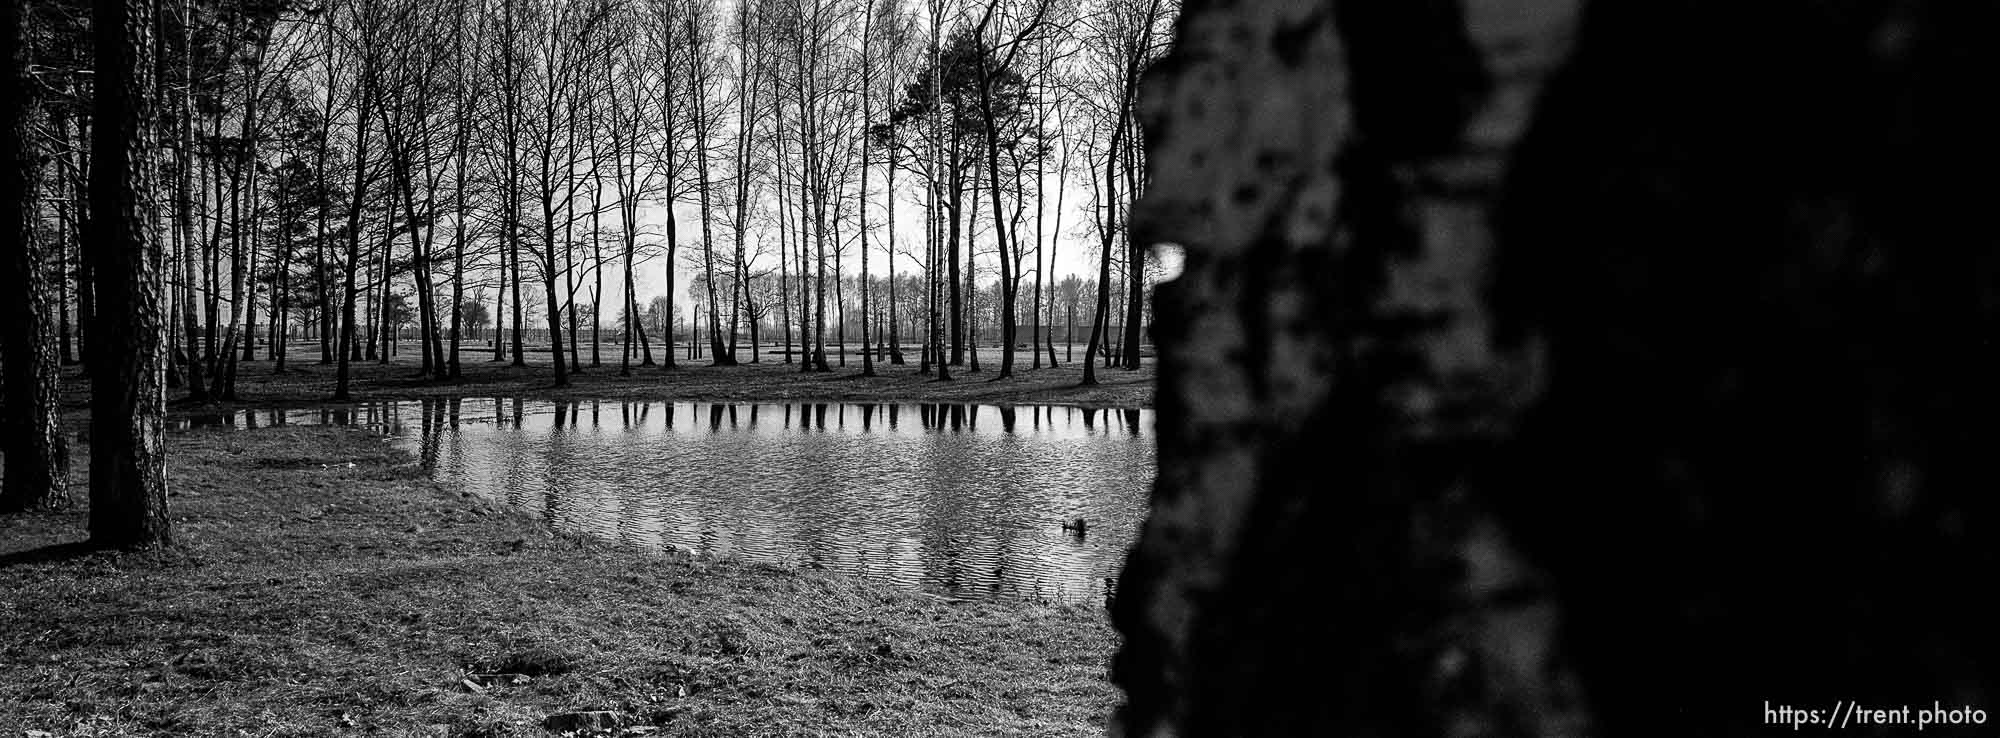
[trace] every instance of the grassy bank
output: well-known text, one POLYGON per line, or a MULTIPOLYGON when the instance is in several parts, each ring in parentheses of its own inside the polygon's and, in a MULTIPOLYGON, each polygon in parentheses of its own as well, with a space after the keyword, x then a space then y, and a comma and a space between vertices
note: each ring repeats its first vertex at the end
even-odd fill
MULTIPOLYGON (((631 376, 620 376, 616 352, 607 348, 603 366, 590 367, 587 344, 582 355, 583 372, 571 376, 568 388, 550 388, 554 375, 546 350, 526 354, 527 367, 492 361, 490 350, 466 348, 461 355, 462 379, 446 382, 412 379, 419 369, 416 345, 411 341, 391 363, 353 362, 351 395, 357 400, 389 400, 435 397, 501 395, 542 399, 593 399, 739 401, 887 401, 1070 405, 1100 407, 1151 407, 1153 399, 1154 360, 1146 358, 1138 371, 1098 368, 1096 386, 1080 386, 1083 371, 1079 361, 1032 370, 1025 350, 1019 357, 1014 377, 997 381, 998 353, 990 348, 982 349, 982 373, 953 368, 954 381, 944 382, 919 374, 915 360, 900 366, 880 362, 877 377, 862 377, 859 356, 850 356, 848 366, 824 373, 801 373, 798 364, 784 364, 781 357, 765 355, 762 363, 714 368, 707 359, 681 361, 677 369, 633 366, 631 376)), ((335 367, 317 363, 317 345, 293 344, 287 373, 273 374, 273 364, 266 359, 240 364, 237 384, 239 402, 262 406, 323 404, 334 388, 335 367)), ((169 399, 183 397, 183 391, 169 390, 169 399)), ((1078 346, 1074 354, 1080 361, 1084 347, 1078 346)))
POLYGON ((62 735, 545 735, 548 716, 610 710, 632 734, 708 736, 799 735, 1098 735, 1117 695, 1105 678, 1115 639, 1099 607, 958 601, 814 573, 667 559, 557 534, 508 509, 439 489, 373 434, 351 428, 289 427, 241 432, 195 430, 170 436, 173 500, 181 546, 166 554, 89 553, 61 547, 84 537, 82 512, 0 517, 0 718, 0 727, 62 735))

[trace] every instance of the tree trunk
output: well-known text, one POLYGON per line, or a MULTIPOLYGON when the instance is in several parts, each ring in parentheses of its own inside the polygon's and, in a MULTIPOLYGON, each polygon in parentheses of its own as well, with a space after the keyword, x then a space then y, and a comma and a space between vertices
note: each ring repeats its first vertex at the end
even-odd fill
MULTIPOLYGON (((441 348, 437 348, 438 333, 435 326, 435 310, 430 298, 434 291, 430 279, 430 261, 431 249, 415 204, 415 186, 413 144, 399 136, 390 137, 392 158, 399 173, 395 178, 410 244, 413 286, 417 302, 419 327, 420 377, 438 379, 445 375, 441 348)), ((394 238, 389 238, 386 243, 393 244, 394 238)), ((427 232, 436 233, 434 227, 427 232)), ((431 206, 426 211, 435 211, 431 206)))
MULTIPOLYGON (((789 209, 786 194, 788 189, 783 167, 775 167, 775 190, 777 197, 777 218, 779 234, 779 281, 779 302, 777 307, 778 321, 783 343, 783 364, 793 363, 793 349, 790 304, 791 288, 789 269, 791 236, 789 209)), ((784 136, 775 134, 774 141, 780 162, 784 160, 784 136)), ((778 127, 782 130, 782 115, 774 113, 778 127)), ((774 110, 782 107, 774 105, 774 110)))
POLYGON ((1174 241, 1188 250, 1183 275, 1157 289, 1158 473, 1148 521, 1121 574, 1112 617, 1123 637, 1113 674, 1128 699, 1116 719, 1125 736, 1770 735, 1779 709, 1833 694, 1867 704, 1991 705, 2000 694, 1999 606, 1978 587, 1997 572, 1995 415, 1997 246, 1986 211, 2000 186, 1956 175, 2000 164, 1984 71, 2000 62, 1988 8, 1933 13, 1783 0, 1699 11, 1641 3, 1461 2, 1362 3, 1310 0, 1267 4, 1186 3, 1174 55, 1152 67, 1146 194, 1130 217, 1134 245, 1174 241))
POLYGON ((362 101, 358 106, 355 132, 354 181, 349 196, 347 248, 343 268, 344 281, 341 296, 340 336, 337 345, 336 387, 332 397, 335 401, 350 400, 351 364, 359 358, 355 350, 357 313, 355 304, 358 294, 357 273, 361 265, 360 247, 362 218, 368 182, 368 137, 371 106, 366 103, 367 95, 365 91, 368 81, 365 77, 357 79, 357 99, 362 101))
MULTIPOLYGON (((460 356, 464 317, 465 285, 466 209, 464 193, 464 169, 461 163, 454 187, 454 201, 455 207, 452 273, 451 282, 451 308, 448 340, 445 357, 445 378, 454 380, 461 378, 460 356)), ((462 163, 465 154, 462 146, 454 158, 462 163)))
POLYGON ((1118 155, 1122 137, 1130 128, 1127 121, 1132 107, 1131 97, 1134 93, 1134 85, 1129 83, 1121 94, 1117 116, 1106 151, 1104 170, 1104 200, 1099 204, 1100 268, 1096 298, 1097 305, 1083 366, 1084 374, 1081 385, 1097 384, 1095 359, 1107 342, 1110 316, 1111 264, 1116 243, 1118 155))
MULTIPOLYGON (((526 367, 523 346, 523 302, 521 294, 522 277, 520 236, 518 232, 521 226, 521 209, 518 203, 519 188, 517 184, 514 201, 508 208, 513 215, 508 228, 508 249, 510 253, 512 273, 511 278, 512 297, 511 346, 511 366, 526 367)), ((520 181, 518 171, 511 178, 516 182, 520 181)))
MULTIPOLYGON (((950 341, 950 366, 962 366, 965 362, 965 296, 961 290, 960 251, 958 247, 960 240, 960 221, 963 197, 961 165, 955 153, 950 156, 945 213, 949 221, 942 247, 948 262, 946 280, 948 298, 950 341)), ((955 133, 951 145, 953 153, 959 148, 955 133)))
MULTIPOLYGON (((696 170, 708 311, 710 316, 708 338, 712 366, 732 366, 738 364, 734 355, 725 344, 722 333, 720 299, 716 284, 716 272, 712 223, 711 185, 707 153, 706 124, 699 120, 707 115, 697 99, 695 131, 696 135, 696 170)), ((735 325, 728 327, 733 342, 735 325)))
MULTIPOLYGON (((58 203, 56 207, 57 213, 57 237, 54 245, 56 305, 56 314, 58 323, 59 359, 61 365, 75 364, 76 356, 73 338, 73 325, 70 318, 70 295, 69 280, 74 272, 72 265, 73 222, 75 209, 68 203, 58 203)), ((68 193, 68 177, 56 176, 54 188, 59 198, 68 193)), ((66 140, 65 127, 57 123, 57 136, 58 140, 66 140)))
POLYGON ((453 180, 454 223, 452 293, 447 378, 455 380, 462 377, 460 358, 462 332, 465 327, 464 314, 467 232, 467 160, 470 155, 472 116, 468 114, 465 38, 466 4, 462 1, 454 4, 453 43, 454 77, 452 109, 454 113, 453 180))
POLYGON ((276 257, 278 262, 274 271, 273 291, 270 300, 270 336, 267 352, 273 362, 273 374, 285 373, 287 355, 285 342, 287 338, 291 259, 293 248, 289 239, 290 227, 295 220, 295 215, 282 201, 277 206, 279 240, 276 257))
MULTIPOLYGON (((489 362, 500 362, 506 360, 506 343, 503 325, 506 316, 507 264, 507 246, 512 240, 502 233, 498 250, 499 263, 496 276, 498 280, 495 292, 495 304, 491 332, 491 341, 493 348, 493 356, 489 362)), ((502 208, 505 213, 507 208, 503 203, 502 208)))
POLYGON ((927 332, 929 366, 935 367, 937 381, 952 381, 952 376, 944 354, 945 328, 942 322, 945 316, 943 300, 946 283, 956 283, 949 279, 940 280, 946 250, 956 252, 942 237, 945 231, 944 223, 937 221, 942 209, 943 199, 935 184, 930 187, 930 202, 931 236, 930 261, 926 276, 929 295, 929 321, 927 332))
POLYGON ((635 327, 638 320, 636 309, 635 284, 633 269, 635 245, 633 228, 630 222, 632 210, 627 206, 624 211, 623 238, 622 246, 623 270, 621 310, 624 314, 622 335, 623 341, 620 364, 620 376, 630 376, 637 332, 635 327))
MULTIPOLYGON (((660 369, 678 368, 679 364, 674 364, 674 266, 676 258, 680 258, 680 244, 669 243, 666 247, 666 315, 661 318, 666 324, 666 328, 659 328, 663 335, 659 342, 667 349, 660 353, 660 369)), ((646 351, 646 360, 652 363, 652 351, 649 347, 646 351)))
MULTIPOLYGON (((562 303, 557 292, 558 284, 557 245, 555 225, 556 211, 552 190, 544 190, 542 228, 544 248, 540 256, 545 296, 544 310, 548 325, 551 355, 554 372, 553 387, 565 387, 568 383, 568 365, 565 359, 562 334, 562 303)), ((545 182, 549 164, 546 160, 543 164, 545 182)))
MULTIPOLYGON (((603 268, 601 218, 603 180, 596 140, 593 134, 591 148, 591 254, 594 283, 591 302, 593 311, 591 330, 591 368, 601 367, 601 331, 603 299, 603 268)), ((572 339, 578 341, 576 327, 572 323, 572 339)))
POLYGON ((888 297, 888 357, 892 365, 905 365, 905 359, 900 349, 900 339, 898 315, 898 303, 895 264, 895 244, 896 230, 893 226, 895 222, 895 172, 896 168, 895 149, 893 145, 888 148, 885 176, 886 180, 887 221, 892 224, 888 231, 885 259, 887 263, 888 297))
MULTIPOLYGON (((1128 254, 1128 285, 1124 307, 1123 341, 1118 354, 1125 369, 1136 370, 1140 365, 1140 349, 1144 327, 1144 308, 1146 299, 1144 279, 1147 245, 1128 237, 1126 243, 1128 254)), ((1127 182, 1125 197, 1130 201, 1143 196, 1137 185, 1135 172, 1142 163, 1132 147, 1128 148, 1127 159, 1121 162, 1127 182)), ((1136 145, 1137 130, 1127 135, 1128 145, 1136 145)), ((1136 78, 1131 81, 1134 86, 1138 83, 1136 78)), ((1136 122, 1128 124, 1137 127, 1136 122)))
POLYGON ((143 207, 151 188, 153 98, 154 6, 149 0, 95 3, 92 15, 95 59, 93 145, 91 169, 91 246, 88 253, 98 283, 96 321, 92 327, 91 378, 90 541, 98 547, 147 548, 172 545, 172 526, 168 511, 165 454, 162 438, 164 333, 160 250, 143 207))
POLYGON ((0 136, 4 136, 6 170, 0 173, 0 225, 19 246, 7 250, 0 268, 0 391, 4 413, 0 413, 0 456, 4 456, 4 476, 0 478, 0 512, 61 508, 68 504, 68 448, 59 428, 59 371, 55 308, 62 284, 49 278, 59 273, 63 243, 40 238, 36 226, 41 153, 33 141, 33 118, 42 106, 29 72, 30 52, 26 3, 9 3, 0 10, 0 37, 7 39, 8 61, 0 97, 12 101, 0 115, 0 136))
MULTIPOLYGON (((384 200, 382 210, 384 217, 384 229, 389 235, 382 239, 379 247, 381 252, 379 288, 375 292, 379 297, 372 308, 377 320, 375 335, 379 337, 379 351, 375 358, 379 365, 388 365, 398 349, 400 336, 398 321, 394 318, 391 286, 395 268, 393 253, 397 192, 398 188, 394 183, 395 175, 391 164, 390 181, 384 189, 384 200)), ((385 145, 391 143, 388 134, 394 122, 384 110, 385 145)), ((393 147, 389 151, 393 158, 393 147)))
MULTIPOLYGON (((873 347, 870 343, 870 303, 869 236, 867 215, 868 203, 868 179, 870 143, 865 127, 872 123, 872 60, 869 52, 870 30, 875 11, 871 0, 863 10, 861 73, 862 118, 864 130, 861 136, 860 160, 859 233, 859 248, 861 253, 860 336, 862 352, 862 376, 875 376, 873 347)), ((843 362, 846 353, 842 350, 843 362)), ((893 190, 888 195, 893 198, 893 190)))
MULTIPOLYGON (((578 346, 578 319, 575 302, 576 288, 574 231, 576 222, 574 210, 577 194, 577 178, 575 172, 575 138, 579 125, 575 111, 576 101, 573 93, 568 101, 566 118, 568 135, 565 151, 570 158, 563 168, 564 180, 563 278, 564 290, 563 312, 567 312, 569 341, 568 347, 569 373, 574 374, 582 371, 578 346)), ((558 364, 564 359, 559 351, 554 357, 558 364)), ((551 256, 551 264, 556 260, 551 256)))
POLYGON ((1066 301, 1066 316, 1065 361, 1074 361, 1075 315, 1075 300, 1066 301))
MULTIPOLYGON (((1069 144, 1064 140, 1062 157, 1058 164, 1058 181, 1066 184, 1057 187, 1055 214, 1050 231, 1058 236, 1050 241, 1049 268, 1053 273, 1059 252, 1060 235, 1062 231, 1062 214, 1064 210, 1064 195, 1068 189, 1066 178, 1070 170, 1069 161, 1069 144)), ((1047 349, 1050 367, 1058 366, 1053 344, 1054 334, 1053 318, 1056 307, 1055 295, 1059 287, 1052 273, 1049 280, 1049 299, 1048 316, 1050 321, 1047 349)), ((1074 328, 1074 305, 1070 304, 1067 312, 1064 361, 1073 360, 1074 328)), ((1063 130, 1067 121, 1058 108, 1057 130, 1063 130)))
POLYGON ((1002 198, 998 124, 992 103, 993 74, 987 59, 988 55, 983 49, 979 54, 980 109, 985 137, 987 188, 991 206, 1001 290, 1000 336, 1002 341, 1001 365, 995 379, 1012 377, 1015 354, 1015 278, 1012 273, 1015 266, 1010 249, 1008 216, 1002 205, 1002 198))

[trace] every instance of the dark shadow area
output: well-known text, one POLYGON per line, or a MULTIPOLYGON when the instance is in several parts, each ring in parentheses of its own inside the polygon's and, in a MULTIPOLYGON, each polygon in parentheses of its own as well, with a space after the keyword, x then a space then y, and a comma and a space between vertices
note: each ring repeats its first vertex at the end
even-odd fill
MULTIPOLYGON (((1177 48, 1232 51, 1171 56, 1154 69, 1147 145, 1152 186, 1135 212, 1134 231, 1188 246, 1184 276, 1160 288, 1159 475, 1150 516, 1116 598, 1124 729, 1142 735, 1749 735, 1840 726, 1834 706, 1994 709, 2000 677, 2000 610, 1979 584, 2000 576, 2000 468, 1990 463, 2000 402, 2000 244, 1991 225, 2000 118, 1984 100, 2000 51, 1990 40, 2000 10, 1946 2, 1588 3, 1430 0, 1400 4, 1184 5, 1177 48)), ((1909 723, 1846 726, 1867 736, 1915 731, 1909 723)))
POLYGON ((92 546, 87 540, 69 543, 55 544, 26 550, 0 554, 0 569, 20 565, 64 562, 105 552, 105 549, 92 546))

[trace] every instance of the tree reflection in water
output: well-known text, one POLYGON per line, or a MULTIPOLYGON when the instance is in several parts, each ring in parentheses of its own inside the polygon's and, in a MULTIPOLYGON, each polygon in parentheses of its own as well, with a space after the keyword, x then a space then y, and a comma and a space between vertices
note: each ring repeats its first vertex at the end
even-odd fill
POLYGON ((387 432, 439 482, 527 509, 558 526, 630 545, 673 553, 830 569, 914 587, 940 588, 964 596, 1014 596, 1088 602, 1106 597, 1146 508, 1154 468, 1151 410, 923 403, 792 403, 775 405, 587 400, 558 402, 475 397, 357 405, 351 409, 253 410, 184 420, 181 425, 223 425, 242 428, 289 423, 357 425, 387 432), (1065 534, 1061 524, 1079 517, 1090 523, 1087 536, 1065 534), (698 419, 694 426, 674 424, 683 412, 698 419), (914 412, 915 426, 900 423, 904 412, 914 412))

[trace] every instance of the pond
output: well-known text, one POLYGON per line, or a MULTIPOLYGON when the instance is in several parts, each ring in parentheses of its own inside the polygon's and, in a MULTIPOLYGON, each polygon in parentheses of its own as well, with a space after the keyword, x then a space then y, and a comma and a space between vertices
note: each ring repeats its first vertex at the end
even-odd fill
POLYGON ((429 400, 357 405, 353 409, 261 410, 189 419, 191 425, 353 424, 385 430, 440 483, 507 502, 562 528, 645 548, 789 566, 816 567, 969 597, 1017 596, 1064 601, 1100 600, 1113 584, 1146 509, 1155 460, 1152 410, 1098 410, 1069 407, 870 403, 754 404, 610 401, 540 401, 496 398, 429 400), (1078 517, 1087 524, 1081 534, 1064 526, 1078 517))

